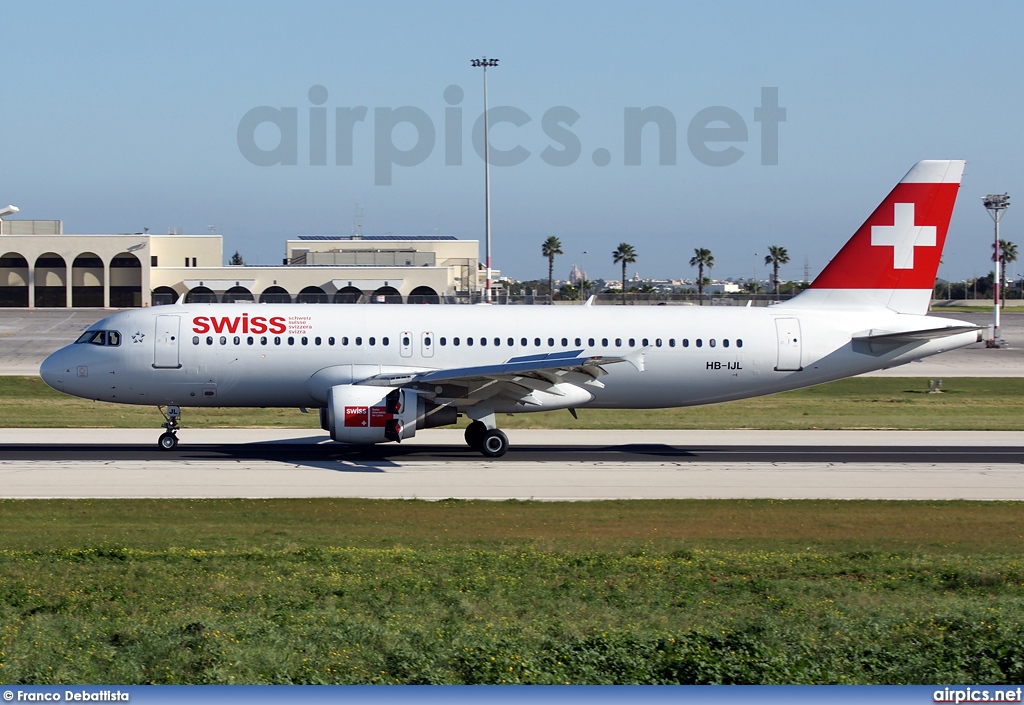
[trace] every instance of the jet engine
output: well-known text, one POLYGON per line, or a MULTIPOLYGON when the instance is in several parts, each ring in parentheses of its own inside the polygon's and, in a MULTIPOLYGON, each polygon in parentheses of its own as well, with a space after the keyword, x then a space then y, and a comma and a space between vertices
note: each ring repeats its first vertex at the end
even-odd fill
POLYGON ((321 410, 321 427, 330 432, 332 440, 350 444, 370 444, 391 441, 399 442, 404 439, 413 437, 418 429, 454 424, 458 418, 455 407, 435 404, 415 391, 399 388, 350 385, 336 385, 330 389, 327 408, 321 410))

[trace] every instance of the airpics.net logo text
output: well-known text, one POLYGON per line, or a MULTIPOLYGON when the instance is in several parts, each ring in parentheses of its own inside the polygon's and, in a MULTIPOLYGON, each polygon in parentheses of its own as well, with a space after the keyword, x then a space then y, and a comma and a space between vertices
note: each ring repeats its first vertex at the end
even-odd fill
MULTIPOLYGON (((303 108, 303 131, 308 133, 308 149, 300 149, 300 108, 259 106, 244 113, 237 127, 237 145, 243 157, 255 166, 297 166, 308 157, 308 166, 328 166, 328 134, 334 134, 333 166, 354 166, 354 143, 372 131, 375 185, 391 185, 395 167, 415 167, 427 161, 441 140, 445 166, 463 165, 464 120, 464 89, 454 84, 443 90, 444 104, 441 137, 429 112, 415 106, 373 107, 371 122, 369 106, 327 108, 328 90, 320 84, 308 89, 309 108, 303 108)), ((706 166, 721 167, 735 164, 745 157, 750 130, 744 114, 728 106, 710 106, 697 111, 685 126, 686 147, 693 158, 706 166)), ((621 156, 623 166, 641 166, 644 141, 655 140, 658 165, 677 165, 680 130, 676 116, 664 106, 623 107, 621 156)), ((577 163, 584 153, 584 145, 572 129, 581 119, 580 113, 568 106, 552 106, 541 115, 539 128, 549 143, 536 155, 549 166, 564 167, 577 163)), ((746 114, 758 126, 760 165, 777 166, 779 157, 779 125, 787 120, 787 108, 779 106, 777 87, 762 87, 759 104, 746 114)), ((533 117, 518 107, 504 105, 490 108, 487 112, 489 134, 499 125, 506 143, 509 124, 518 131, 530 130, 533 117)), ((497 148, 492 140, 488 146, 490 164, 499 167, 518 166, 535 155, 518 141, 512 148, 497 148)), ((481 161, 484 157, 484 118, 482 110, 472 126, 471 145, 481 161)), ((590 160, 600 168, 611 164, 614 152, 604 146, 590 150, 590 160)))

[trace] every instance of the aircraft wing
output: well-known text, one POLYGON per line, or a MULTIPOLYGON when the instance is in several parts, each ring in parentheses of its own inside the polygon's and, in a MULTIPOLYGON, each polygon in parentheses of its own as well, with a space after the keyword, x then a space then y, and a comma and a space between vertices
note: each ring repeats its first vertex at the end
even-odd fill
POLYGON ((872 344, 880 344, 901 345, 942 338, 969 332, 986 330, 984 326, 948 326, 939 328, 902 332, 870 331, 852 336, 854 341, 872 344))
POLYGON ((511 358, 504 363, 460 368, 440 369, 408 373, 397 373, 376 375, 357 383, 361 385, 420 388, 430 390, 442 389, 440 396, 463 396, 479 400, 499 395, 528 402, 532 392, 546 392, 561 396, 565 394, 558 387, 567 383, 574 386, 588 385, 602 387, 599 378, 607 374, 604 365, 627 362, 640 371, 644 369, 643 350, 639 349, 622 356, 583 356, 583 350, 573 350, 511 358))

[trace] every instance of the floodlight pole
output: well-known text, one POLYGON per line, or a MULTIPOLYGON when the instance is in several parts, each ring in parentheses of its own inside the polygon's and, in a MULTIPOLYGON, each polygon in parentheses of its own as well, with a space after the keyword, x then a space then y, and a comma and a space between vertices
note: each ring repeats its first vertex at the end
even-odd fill
POLYGON ((489 181, 490 170, 489 151, 489 127, 488 104, 487 67, 497 67, 499 60, 484 56, 480 59, 471 59, 471 66, 483 68, 484 96, 484 150, 485 172, 485 216, 486 228, 485 251, 486 280, 484 302, 491 303, 492 285, 491 281, 492 275, 490 250, 491 244, 490 192, 489 181))
POLYGON ((995 263, 994 286, 994 315, 993 338, 986 343, 986 347, 993 348, 1003 347, 1004 343, 1000 336, 1000 296, 1001 274, 1001 260, 999 230, 1000 223, 1003 212, 1009 207, 1009 195, 1005 194, 989 194, 983 198, 983 204, 994 221, 994 259, 995 263))

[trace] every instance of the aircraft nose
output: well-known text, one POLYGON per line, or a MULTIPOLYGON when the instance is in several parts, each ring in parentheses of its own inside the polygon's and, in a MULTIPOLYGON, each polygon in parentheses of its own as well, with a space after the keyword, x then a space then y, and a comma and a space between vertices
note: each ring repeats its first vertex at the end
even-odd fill
POLYGON ((64 392, 64 379, 66 372, 66 368, 64 364, 65 350, 61 349, 53 353, 46 358, 41 365, 40 370, 40 376, 46 384, 58 391, 64 392))

